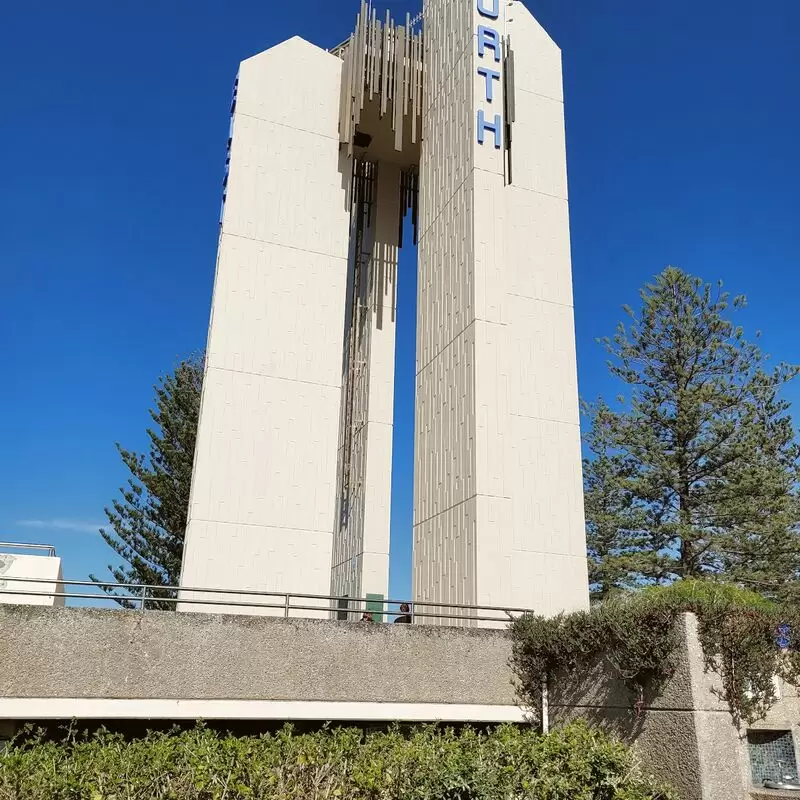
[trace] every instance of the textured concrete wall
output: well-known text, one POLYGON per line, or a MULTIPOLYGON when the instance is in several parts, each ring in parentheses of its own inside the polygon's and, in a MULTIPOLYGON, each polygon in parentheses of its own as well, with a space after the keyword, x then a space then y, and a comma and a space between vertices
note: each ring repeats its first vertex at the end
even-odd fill
POLYGON ((556 679, 551 692, 551 716, 556 724, 576 718, 584 718, 636 747, 643 761, 645 769, 676 787, 682 800, 702 800, 701 788, 702 778, 696 730, 691 669, 685 623, 681 621, 681 644, 677 653, 675 672, 657 694, 647 694, 642 707, 636 711, 637 697, 619 681, 611 677, 613 673, 607 664, 600 662, 578 681, 574 674, 556 679))
POLYGON ((341 60, 296 37, 241 63, 232 130, 229 178, 219 248, 182 581, 187 587, 289 591, 325 594, 329 593, 334 512, 349 225, 346 185, 350 174, 340 161, 338 131, 341 60))
POLYGON ((479 8, 494 10, 494 4, 463 0, 425 0, 425 107, 421 161, 421 219, 419 256, 416 455, 414 534, 414 599, 528 608, 547 614, 588 606, 566 176, 566 161, 560 51, 520 2, 497 2, 495 18, 479 13, 479 8), (481 56, 476 35, 480 25, 496 30, 514 57, 513 105, 516 109, 509 155, 489 134, 481 145, 476 134, 478 107, 490 118, 505 116, 504 80, 494 81, 491 102, 479 67, 510 74, 510 66, 497 61, 489 48, 481 56))
POLYGON ((514 695, 508 663, 509 641, 503 632, 450 629, 403 625, 373 625, 315 620, 289 620, 254 617, 156 612, 143 614, 91 609, 41 609, 9 605, 0 609, 0 698, 132 698, 285 700, 514 705, 514 695))
POLYGON ((477 502, 476 496, 474 334, 475 259, 472 226, 474 216, 473 181, 473 5, 471 1, 426 0, 424 48, 425 72, 418 264, 415 455, 414 496, 413 593, 416 600, 477 604, 476 546, 477 502))
MULTIPOLYGON (((726 703, 719 697, 722 689, 720 675, 705 670, 704 657, 697 633, 697 619, 687 613, 679 623, 681 636, 674 675, 655 693, 648 694, 638 712, 635 707, 637 698, 617 680, 611 678, 609 668, 601 662, 578 682, 573 674, 555 682, 551 696, 553 720, 557 723, 578 717, 586 718, 636 747, 646 769, 677 788, 682 800, 741 800, 749 795, 752 785, 746 737, 748 726, 737 729, 726 703)), ((780 698, 766 719, 748 727, 759 729, 794 731, 796 748, 800 739, 800 703, 795 690, 783 685, 780 698)))
POLYGON ((718 675, 704 670, 702 649, 697 634, 697 620, 692 616, 687 616, 687 644, 692 681, 694 715, 705 800, 733 800, 751 788, 751 771, 746 736, 748 730, 776 730, 793 732, 796 754, 800 765, 800 700, 796 689, 779 681, 775 683, 780 699, 764 719, 754 723, 739 731, 732 725, 728 707, 720 695, 721 683, 718 675))

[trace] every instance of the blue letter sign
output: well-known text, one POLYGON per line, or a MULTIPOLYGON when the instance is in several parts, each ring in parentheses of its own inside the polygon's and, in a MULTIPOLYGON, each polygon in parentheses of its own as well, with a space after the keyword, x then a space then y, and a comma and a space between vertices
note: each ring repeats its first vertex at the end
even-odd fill
POLYGON ((482 25, 478 27, 478 57, 483 58, 487 48, 492 49, 494 56, 494 60, 497 64, 501 62, 501 48, 500 37, 497 31, 492 28, 482 25))
POLYGON ((477 71, 480 76, 484 77, 486 84, 486 98, 487 102, 492 102, 493 98, 493 80, 499 81, 501 76, 499 72, 483 67, 479 67, 477 71))
MULTIPOLYGON (((489 59, 487 51, 491 51, 491 58, 494 64, 502 64, 502 45, 500 33, 494 28, 481 24, 477 28, 477 55, 480 60, 489 59)), ((477 110, 477 140, 480 145, 484 144, 487 131, 494 135, 494 145, 496 149, 502 149, 503 121, 500 114, 494 114, 494 119, 487 119, 487 115, 483 108, 477 110)), ((484 81, 485 87, 484 95, 486 103, 492 103, 494 99, 494 81, 501 82, 502 76, 499 69, 494 69, 478 64, 477 73, 484 81)), ((499 19, 500 0, 476 0, 478 13, 483 17, 499 19)))
POLYGON ((478 143, 482 145, 485 140, 485 135, 486 131, 492 132, 494 136, 495 149, 500 149, 502 145, 502 120, 500 115, 495 115, 493 123, 486 121, 485 115, 483 109, 478 109, 478 143))
POLYGON ((499 16, 499 0, 478 0, 477 5, 479 13, 483 16, 493 19, 497 19, 499 16))

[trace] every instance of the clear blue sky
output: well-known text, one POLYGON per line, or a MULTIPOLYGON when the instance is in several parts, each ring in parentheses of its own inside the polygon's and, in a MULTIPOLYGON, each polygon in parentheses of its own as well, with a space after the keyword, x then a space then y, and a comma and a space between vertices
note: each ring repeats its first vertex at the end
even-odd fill
MULTIPOLYGON (((212 282, 231 87, 239 61, 296 33, 327 48, 347 37, 358 0, 306 0, 302 3, 223 0, 31 0, 4 5, 0 30, 0 145, 3 167, 0 183, 0 340, 4 362, 0 402, 0 538, 56 544, 70 578, 100 571, 114 556, 94 531, 104 520, 102 511, 125 478, 113 442, 142 448, 153 381, 181 355, 204 346, 212 282)), ((563 48, 580 386, 583 397, 615 393, 595 338, 611 332, 624 302, 635 302, 638 286, 669 262, 749 295, 746 327, 763 329, 765 347, 777 359, 800 360, 797 327, 800 286, 800 2, 796 0, 529 0, 531 9, 563 48)), ((409 588, 413 403, 414 253, 406 252, 401 271, 392 592, 406 595, 409 588)), ((386 4, 398 15, 417 8, 404 0, 386 4)), ((800 385, 789 396, 800 401, 800 385)))

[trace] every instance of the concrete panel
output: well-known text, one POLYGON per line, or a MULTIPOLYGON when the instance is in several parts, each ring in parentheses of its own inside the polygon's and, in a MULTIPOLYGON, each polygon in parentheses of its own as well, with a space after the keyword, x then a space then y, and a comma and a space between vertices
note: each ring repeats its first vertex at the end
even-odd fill
POLYGON ((509 372, 509 412, 513 415, 574 425, 579 425, 579 411, 574 324, 574 315, 571 307, 514 296, 508 298, 510 317, 513 321, 508 327, 509 360, 513 367, 509 372))
POLYGON ((162 612, 137 613, 88 609, 43 609, 0 607, 0 698, 91 698, 320 701, 502 705, 516 705, 508 664, 509 641, 503 632, 433 628, 428 626, 386 625, 162 612))
MULTIPOLYGON (((477 498, 472 497, 426 519, 415 522, 413 549, 413 592, 416 612, 443 613, 440 609, 425 608, 425 601, 437 603, 453 603, 465 605, 475 605, 477 595, 477 553, 476 546, 477 516, 477 498)), ((434 618, 428 618, 421 621, 433 624, 438 624, 434 618)))
MULTIPOLYGON (((287 593, 308 591, 297 585, 297 575, 302 575, 308 583, 323 585, 329 575, 331 559, 332 537, 330 532, 271 527, 265 525, 216 522, 195 519, 192 526, 193 552, 215 552, 215 559, 195 559, 190 556, 185 562, 183 587, 189 587, 181 591, 179 611, 240 614, 259 616, 284 616, 285 597, 255 596, 235 593, 195 592, 190 589, 233 589, 243 591, 287 593), (256 608, 253 604, 278 607, 274 608, 256 608), (247 603, 246 608, 227 603, 247 603)), ((325 608, 325 613, 302 610, 292 612, 291 616, 327 618, 329 602, 294 598, 290 603, 295 606, 311 606, 325 608)))
MULTIPOLYGON (((330 533, 334 509, 335 441, 331 435, 338 423, 339 388, 273 378, 265 376, 214 369, 207 373, 203 411, 204 435, 198 442, 190 513, 193 520, 259 525, 330 533)), ((189 573, 185 573, 183 582, 190 584, 189 573)))
POLYGON ((474 325, 475 348, 475 431, 476 490, 480 496, 511 498, 512 477, 506 468, 509 456, 508 451, 512 444, 509 438, 511 421, 509 414, 510 391, 512 383, 510 376, 516 368, 509 347, 509 330, 507 326, 478 320, 474 325))
POLYGON ((559 48, 523 3, 516 1, 507 15, 506 29, 509 39, 510 48, 513 52, 515 81, 517 86, 557 101, 563 102, 563 91, 561 53, 559 48))
POLYGON ((563 234, 569 229, 568 208, 567 201, 512 186, 506 188, 509 199, 504 238, 505 258, 509 268, 507 275, 507 290, 509 294, 559 304, 571 308, 573 303, 570 244, 569 237, 563 234))
POLYGON ((518 417, 510 417, 510 461, 513 475, 514 519, 513 525, 515 550, 585 557, 585 535, 582 504, 582 487, 580 477, 575 471, 574 462, 580 452, 580 433, 577 426, 518 417))
POLYGON ((475 269, 474 273, 475 311, 476 318, 488 322, 503 324, 508 321, 507 294, 509 287, 509 272, 505 249, 507 222, 506 193, 503 175, 476 170, 473 177, 474 187, 474 214, 480 224, 475 223, 474 246, 475 269))
MULTIPOLYGON (((551 721, 558 724, 570 719, 585 718, 635 746, 646 770, 676 787, 681 797, 693 800, 733 800, 748 797, 752 791, 746 735, 748 726, 737 729, 727 705, 721 700, 722 682, 719 673, 706 670, 704 655, 697 634, 697 618, 686 613, 677 623, 678 644, 673 661, 674 671, 662 686, 646 688, 641 705, 637 709, 637 697, 620 681, 607 663, 601 660, 577 676, 573 673, 558 678, 551 684, 550 699, 551 721)), ((798 724, 796 692, 790 692, 776 703, 765 721, 756 723, 751 727, 794 731, 797 742, 798 724)))
POLYGON ((476 422, 474 382, 475 328, 473 324, 453 341, 442 353, 419 372, 417 378, 415 500, 415 525, 470 499, 476 494, 475 461, 474 453, 476 422))
POLYGON ((341 290, 346 278, 347 262, 342 259, 223 234, 220 243, 214 322, 211 327, 207 355, 209 367, 337 387, 341 384, 341 365, 335 360, 319 358, 319 331, 335 331, 343 326, 345 296, 341 290), (308 324, 311 317, 316 319, 313 327, 308 324))
MULTIPOLYGON (((469 179, 461 184, 429 229, 421 235, 418 254, 417 349, 417 372, 421 371, 461 333, 470 325, 474 318, 474 295, 473 192, 473 179, 469 179)), ((421 211, 425 207, 423 193, 421 211)))
POLYGON ((517 608, 535 607, 538 612, 549 617, 563 612, 579 611, 585 609, 585 586, 588 580, 586 558, 521 550, 513 550, 511 559, 512 569, 511 586, 505 589, 508 594, 508 605, 517 608))
POLYGON ((339 164, 338 140, 238 114, 234 119, 232 152, 223 227, 223 233, 322 254, 346 258, 348 243, 348 210, 346 200, 347 167, 339 164))
POLYGON ((319 135, 338 139, 338 103, 320 102, 320 98, 338 97, 340 90, 341 60, 326 51, 296 36, 264 52, 255 55, 240 64, 239 83, 236 105, 239 114, 319 135))
MULTIPOLYGON (((363 544, 364 551, 385 554, 388 563, 390 533, 392 446, 393 427, 387 424, 377 423, 370 423, 367 447, 367 467, 364 491, 368 501, 365 506, 363 528, 364 535, 363 544)), ((388 570, 380 590, 384 593, 388 590, 388 570)), ((379 590, 370 588, 370 592, 379 590)))
POLYGON ((425 0, 425 94, 427 106, 424 116, 420 171, 420 234, 418 280, 413 593, 417 601, 471 604, 477 602, 476 536, 475 397, 474 227, 472 119, 474 39, 470 4, 425 0))
MULTIPOLYGON (((552 708, 573 707, 581 708, 597 707, 633 710, 638 700, 637 696, 616 677, 616 672, 604 658, 596 663, 582 669, 579 680, 574 674, 558 677, 552 684, 550 699, 552 708)), ((689 652, 686 617, 676 622, 678 642, 673 662, 673 674, 660 686, 646 690, 643 706, 648 710, 694 711, 693 664, 694 654, 689 652)))
MULTIPOLYGON (((359 270, 360 286, 355 286, 356 266, 355 240, 350 264, 349 291, 351 302, 354 292, 358 301, 350 303, 347 316, 347 346, 342 373, 342 411, 339 434, 337 511, 334 523, 334 549, 331 579, 331 595, 364 598, 368 594, 388 595, 395 357, 399 236, 400 170, 393 164, 380 164, 377 170, 374 208, 369 215, 371 224, 365 227, 363 248, 372 256, 365 262, 366 274, 359 270)), ((354 222, 359 212, 354 210, 354 222)))
POLYGON ((515 105, 516 112, 512 145, 513 161, 513 181, 515 186, 562 199, 567 199, 567 181, 564 112, 563 104, 517 86, 515 105), (529 149, 522 158, 516 143, 536 140, 538 147, 529 149))
MULTIPOLYGON (((513 591, 516 555, 513 550, 512 502, 509 498, 480 495, 476 499, 478 537, 476 547, 477 594, 481 604, 494 607, 507 607, 528 608, 533 607, 526 596, 519 603, 513 591)), ((502 616, 499 614, 493 613, 488 616, 502 616)), ((497 626, 497 623, 488 623, 489 626, 497 626)))
POLYGON ((695 715, 690 711, 662 710, 646 710, 638 715, 633 709, 571 708, 557 711, 554 715, 559 724, 578 719, 586 719, 609 734, 633 746, 642 763, 643 771, 675 787, 681 800, 706 800, 702 790, 702 776, 699 763, 698 744, 695 729, 695 715))

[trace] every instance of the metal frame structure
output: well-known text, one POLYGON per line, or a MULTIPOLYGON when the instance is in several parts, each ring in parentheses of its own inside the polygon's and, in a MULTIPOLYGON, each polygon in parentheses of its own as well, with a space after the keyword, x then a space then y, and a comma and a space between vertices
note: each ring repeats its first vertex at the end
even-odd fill
POLYGON ((56 558, 56 550, 54 546, 13 542, 0 542, 0 552, 5 552, 5 549, 23 550, 46 551, 47 557, 56 558))
POLYGON ((366 103, 377 95, 380 105, 380 117, 385 116, 391 110, 392 129, 395 136, 395 149, 400 152, 403 148, 404 120, 407 115, 411 117, 411 141, 415 144, 421 139, 421 123, 423 108, 423 33, 414 29, 421 20, 420 14, 413 19, 407 13, 405 25, 397 25, 387 10, 385 22, 379 20, 371 1, 363 0, 354 32, 348 40, 330 51, 345 61, 341 92, 340 142, 348 147, 348 154, 353 155, 354 138, 366 103))

